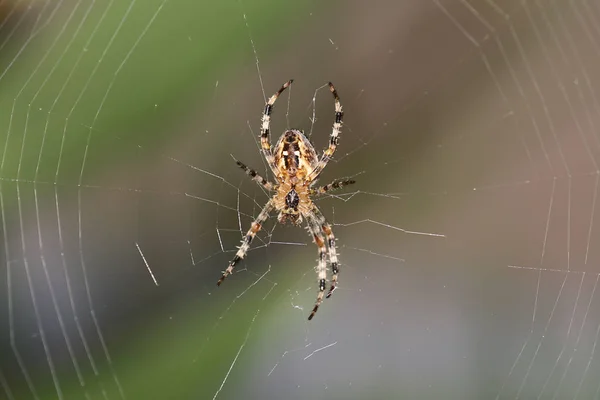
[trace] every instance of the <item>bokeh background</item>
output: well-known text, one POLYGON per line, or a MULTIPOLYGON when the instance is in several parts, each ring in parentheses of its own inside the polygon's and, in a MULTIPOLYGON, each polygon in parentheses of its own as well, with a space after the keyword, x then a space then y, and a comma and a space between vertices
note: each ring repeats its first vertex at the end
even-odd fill
POLYGON ((600 154, 600 104, 597 96, 600 65, 600 6, 592 1, 496 1, 490 0, 308 1, 8 0, 0 1, 0 203, 2 222, 0 273, 0 399, 393 399, 587 399, 598 398, 600 297, 596 290, 600 274, 598 186, 600 154), (316 296, 316 248, 304 229, 267 223, 241 266, 218 290, 215 284, 247 228, 267 200, 266 194, 237 168, 231 155, 268 175, 258 147, 260 117, 266 97, 292 77, 296 82, 278 101, 273 116, 273 135, 289 127, 304 129, 319 149, 326 145, 333 118, 333 103, 325 83, 334 81, 344 105, 345 124, 337 154, 323 174, 322 184, 339 177, 355 177, 357 184, 317 202, 336 232, 342 265, 339 288, 310 323, 306 320, 316 296))

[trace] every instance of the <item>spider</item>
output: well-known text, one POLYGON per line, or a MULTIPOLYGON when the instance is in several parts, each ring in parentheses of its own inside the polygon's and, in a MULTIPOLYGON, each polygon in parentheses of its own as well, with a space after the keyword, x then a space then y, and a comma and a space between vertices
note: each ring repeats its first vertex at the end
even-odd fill
POLYGON ((326 257, 328 256, 332 272, 331 285, 326 297, 329 298, 335 290, 339 271, 339 266, 334 236, 331 226, 310 198, 355 183, 354 180, 346 179, 336 180, 324 186, 314 187, 321 173, 331 159, 337 147, 342 125, 343 113, 338 94, 333 84, 329 82, 329 88, 334 97, 335 107, 335 118, 327 149, 319 159, 313 146, 301 130, 294 129, 286 130, 281 136, 273 149, 270 142, 270 125, 271 115, 275 102, 284 90, 292 84, 293 80, 289 80, 267 101, 262 117, 261 136, 261 151, 275 177, 277 183, 269 182, 258 174, 255 170, 236 160, 238 166, 257 183, 273 194, 247 232, 240 247, 217 283, 218 287, 232 272, 235 266, 246 254, 253 239, 273 210, 278 211, 278 222, 283 223, 289 222, 299 226, 305 218, 307 224, 307 228, 318 248, 318 263, 317 267, 319 291, 315 305, 307 320, 313 318, 322 302, 326 286, 326 257))

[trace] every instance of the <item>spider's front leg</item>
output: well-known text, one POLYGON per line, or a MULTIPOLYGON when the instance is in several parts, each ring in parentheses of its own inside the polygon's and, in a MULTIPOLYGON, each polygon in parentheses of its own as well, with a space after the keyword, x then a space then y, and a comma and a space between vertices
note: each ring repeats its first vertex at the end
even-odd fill
POLYGON ((349 179, 339 179, 341 180, 336 180, 329 184, 315 188, 310 190, 309 194, 312 196, 325 194, 328 192, 339 189, 352 184, 356 183, 356 181, 349 179))
POLYGON ((336 240, 332 230, 331 226, 316 205, 313 204, 312 211, 315 217, 316 222, 325 235, 327 243, 329 256, 329 260, 331 267, 332 273, 331 286, 325 298, 329 298, 333 293, 335 291, 339 272, 339 265, 335 241, 336 240))
POLYGON ((242 243, 233 259, 230 262, 227 268, 223 273, 222 277, 218 280, 217 285, 218 286, 232 273, 235 266, 240 260, 244 258, 254 237, 261 228, 262 224, 268 218, 269 214, 273 207, 273 202, 271 198, 267 203, 251 226, 246 235, 242 240, 242 243))
POLYGON ((311 313, 308 318, 309 321, 313 318, 323 300, 326 286, 326 249, 324 236, 320 227, 314 216, 309 214, 305 216, 307 221, 309 230, 313 236, 314 241, 318 248, 319 255, 317 268, 319 287, 319 291, 315 305, 311 313))

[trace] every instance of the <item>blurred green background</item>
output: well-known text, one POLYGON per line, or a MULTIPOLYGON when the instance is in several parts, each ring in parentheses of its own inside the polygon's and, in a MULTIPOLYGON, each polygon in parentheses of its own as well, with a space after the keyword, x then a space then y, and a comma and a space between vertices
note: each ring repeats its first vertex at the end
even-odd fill
POLYGON ((590 2, 344 1, 334 2, 106 0, 20 1, 0 1, 0 203, 3 221, 0 266, 0 397, 11 399, 207 399, 216 398, 381 399, 594 398, 598 390, 593 378, 600 369, 595 353, 599 323, 597 199, 600 155, 600 107, 596 98, 600 8, 590 2), (267 200, 267 195, 237 168, 230 154, 268 176, 257 145, 264 99, 292 77, 295 85, 279 99, 273 114, 273 140, 288 127, 304 129, 319 150, 327 144, 334 108, 325 83, 334 81, 344 104, 345 124, 337 154, 324 173, 322 183, 353 175, 358 183, 337 195, 319 199, 318 205, 333 224, 341 256, 340 287, 309 324, 306 319, 316 296, 315 247, 303 229, 279 226, 271 218, 241 266, 218 290, 215 284, 239 244, 239 240, 267 200))

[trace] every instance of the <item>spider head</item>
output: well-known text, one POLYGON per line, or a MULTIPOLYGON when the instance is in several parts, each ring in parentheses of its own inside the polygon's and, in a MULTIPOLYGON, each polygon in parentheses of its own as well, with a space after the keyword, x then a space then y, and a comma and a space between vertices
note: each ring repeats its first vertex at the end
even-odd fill
POLYGON ((301 225, 301 224, 303 220, 301 215, 298 211, 288 210, 283 210, 279 213, 278 218, 278 222, 282 224, 284 224, 289 221, 292 224, 297 225, 301 225))
POLYGON ((278 219, 280 223, 284 223, 288 221, 293 224, 299 225, 302 221, 301 215, 298 209, 298 206, 300 202, 300 196, 293 187, 285 195, 284 202, 285 200, 285 205, 279 214, 278 219))
POLYGON ((294 188, 293 188, 286 194, 285 199, 285 203, 286 209, 292 209, 296 211, 298 210, 298 205, 300 201, 300 198, 298 194, 294 188))

